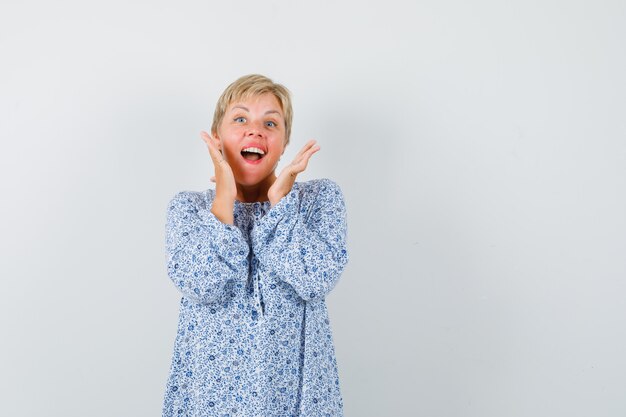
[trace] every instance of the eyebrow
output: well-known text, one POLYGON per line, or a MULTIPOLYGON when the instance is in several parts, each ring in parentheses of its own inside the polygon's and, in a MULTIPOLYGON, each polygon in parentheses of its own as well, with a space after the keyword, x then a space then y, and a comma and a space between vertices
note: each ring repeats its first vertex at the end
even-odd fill
MULTIPOLYGON (((244 106, 240 105, 236 105, 231 108, 233 109, 238 108, 243 110, 247 112, 249 112, 249 109, 244 106)), ((275 110, 269 110, 265 112, 266 115, 269 114, 275 113, 279 115, 281 115, 281 113, 279 111, 275 110)))

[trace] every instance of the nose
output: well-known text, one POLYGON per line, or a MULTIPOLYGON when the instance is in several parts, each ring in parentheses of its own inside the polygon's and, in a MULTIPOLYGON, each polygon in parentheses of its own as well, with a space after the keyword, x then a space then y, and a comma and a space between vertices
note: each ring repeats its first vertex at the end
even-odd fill
POLYGON ((261 136, 262 129, 261 122, 254 122, 250 123, 249 128, 246 135, 249 136, 261 136))

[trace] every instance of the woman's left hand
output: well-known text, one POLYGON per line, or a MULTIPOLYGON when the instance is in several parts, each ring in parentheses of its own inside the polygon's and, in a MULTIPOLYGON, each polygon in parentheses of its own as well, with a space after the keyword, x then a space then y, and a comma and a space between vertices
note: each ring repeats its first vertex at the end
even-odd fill
POLYGON ((311 140, 304 145, 304 146, 289 165, 284 168, 279 175, 268 191, 268 197, 272 207, 286 195, 290 192, 298 174, 306 169, 308 162, 311 156, 320 149, 315 140, 311 140))

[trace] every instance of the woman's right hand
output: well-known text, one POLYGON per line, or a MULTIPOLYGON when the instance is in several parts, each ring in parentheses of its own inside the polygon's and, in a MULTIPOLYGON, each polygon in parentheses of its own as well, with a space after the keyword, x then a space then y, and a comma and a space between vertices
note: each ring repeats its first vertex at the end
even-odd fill
POLYGON ((214 166, 215 174, 211 179, 216 185, 216 192, 214 201, 212 211, 222 222, 226 223, 233 224, 233 208, 237 193, 236 183, 232 169, 224 157, 218 146, 218 141, 206 132, 201 130, 201 136, 207 145, 214 166))

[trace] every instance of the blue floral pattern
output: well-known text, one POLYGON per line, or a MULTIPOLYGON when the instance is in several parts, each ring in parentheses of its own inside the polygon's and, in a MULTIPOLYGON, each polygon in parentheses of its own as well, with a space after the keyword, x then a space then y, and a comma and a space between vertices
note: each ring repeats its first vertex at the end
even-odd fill
POLYGON ((343 416, 343 406, 333 340, 325 298, 337 283, 348 260, 346 241, 347 228, 345 203, 340 187, 332 180, 324 178, 294 183, 292 190, 272 208, 269 201, 248 203, 235 200, 233 225, 222 223, 210 210, 215 193, 212 188, 203 192, 183 191, 176 194, 168 205, 166 227, 166 256, 168 276, 182 294, 178 326, 163 408, 163 416, 269 417, 274 416, 343 416))

